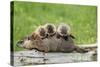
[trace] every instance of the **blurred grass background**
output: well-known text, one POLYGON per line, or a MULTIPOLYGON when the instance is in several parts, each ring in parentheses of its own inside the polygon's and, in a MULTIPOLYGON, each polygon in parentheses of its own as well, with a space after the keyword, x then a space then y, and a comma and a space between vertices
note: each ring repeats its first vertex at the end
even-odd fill
POLYGON ((69 24, 71 28, 72 32, 72 34, 76 37, 75 42, 77 44, 87 44, 96 43, 97 35, 97 15, 96 17, 97 7, 95 6, 88 6, 76 5, 60 4, 41 3, 27 2, 21 2, 15 1, 14 4, 14 19, 13 26, 14 24, 13 32, 14 49, 15 51, 24 50, 21 48, 16 47, 16 42, 22 38, 26 36, 31 34, 38 26, 43 25, 47 23, 52 23, 56 25, 57 25, 63 22, 64 23, 69 24))

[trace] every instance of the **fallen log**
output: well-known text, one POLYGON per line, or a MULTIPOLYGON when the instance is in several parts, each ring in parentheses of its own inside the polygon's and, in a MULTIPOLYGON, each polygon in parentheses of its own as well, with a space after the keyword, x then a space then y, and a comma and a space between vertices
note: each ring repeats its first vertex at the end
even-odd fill
POLYGON ((82 45, 78 47, 84 48, 89 50, 89 52, 85 53, 79 53, 75 52, 69 53, 63 53, 59 52, 55 53, 55 52, 48 53, 40 52, 36 50, 34 50, 28 51, 30 50, 24 51, 19 51, 14 53, 13 55, 14 59, 13 58, 14 66, 26 65, 30 65, 45 64, 53 64, 62 63, 66 63, 81 62, 85 62, 96 61, 97 59, 97 45, 95 44, 91 44, 93 45, 82 45))

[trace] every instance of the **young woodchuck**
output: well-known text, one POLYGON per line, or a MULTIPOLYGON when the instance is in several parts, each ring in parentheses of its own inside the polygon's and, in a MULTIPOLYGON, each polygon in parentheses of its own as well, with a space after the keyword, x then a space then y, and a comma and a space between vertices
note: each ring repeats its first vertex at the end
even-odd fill
POLYGON ((45 24, 44 26, 46 30, 47 36, 47 38, 50 37, 54 36, 56 33, 56 29, 55 25, 51 24, 45 24))
POLYGON ((41 38, 41 39, 45 39, 47 36, 46 30, 43 26, 39 26, 36 30, 35 33, 39 35, 41 38))
POLYGON ((61 38, 60 37, 66 40, 69 39, 67 37, 69 36, 73 38, 74 39, 76 38, 72 35, 71 34, 71 30, 69 25, 64 24, 60 24, 57 29, 57 38, 61 38))

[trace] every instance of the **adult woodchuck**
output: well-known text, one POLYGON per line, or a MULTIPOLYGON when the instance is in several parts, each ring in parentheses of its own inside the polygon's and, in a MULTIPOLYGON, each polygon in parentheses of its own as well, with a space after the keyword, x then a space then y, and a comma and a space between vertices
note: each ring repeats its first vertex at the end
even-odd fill
POLYGON ((38 51, 47 52, 71 52, 75 51, 80 52, 82 53, 87 52, 87 51, 76 46, 75 45, 73 40, 69 35, 67 41, 65 39, 61 38, 57 39, 59 38, 56 38, 56 36, 54 36, 50 38, 41 39, 41 38, 38 34, 34 33, 32 35, 25 38, 24 39, 17 42, 17 46, 20 47, 28 49, 37 49, 38 51))

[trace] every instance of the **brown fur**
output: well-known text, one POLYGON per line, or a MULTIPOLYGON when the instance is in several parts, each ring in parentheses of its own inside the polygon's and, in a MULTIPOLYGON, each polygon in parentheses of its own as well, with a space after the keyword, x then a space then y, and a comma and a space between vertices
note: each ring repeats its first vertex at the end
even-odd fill
POLYGON ((56 34, 57 38, 62 38, 66 40, 68 39, 68 36, 72 37, 74 39, 76 38, 71 34, 69 25, 63 24, 62 24, 58 26, 57 31, 57 36, 56 34))
POLYGON ((39 26, 36 30, 35 33, 39 35, 41 38, 41 39, 45 39, 46 37, 46 30, 43 26, 39 26))
POLYGON ((50 37, 54 36, 56 34, 56 30, 55 25, 51 24, 48 24, 44 25, 44 26, 46 30, 47 36, 47 38, 50 37))
POLYGON ((20 47, 24 48, 29 49, 36 49, 40 51, 47 52, 71 52, 75 51, 83 53, 85 52, 85 50, 75 46, 74 42, 71 37, 70 38, 69 36, 67 41, 62 38, 58 39, 55 37, 44 39, 42 41, 41 37, 40 39, 38 38, 34 38, 39 36, 34 33, 34 35, 32 35, 32 38, 34 39, 30 40, 24 39, 23 43, 20 44, 24 45, 20 47))
MULTIPOLYGON (((66 41, 63 37, 57 38, 55 37, 57 36, 50 37, 43 39, 41 39, 41 37, 37 32, 33 32, 31 35, 30 37, 29 35, 29 37, 22 40, 17 43, 18 46, 23 48, 30 49, 36 49, 40 51, 47 52, 71 52, 76 51, 82 53, 87 52, 87 51, 83 49, 76 46, 75 45, 75 44, 72 37, 71 36, 67 36, 67 40, 66 41)), ((61 34, 60 36, 62 36, 61 34)))
POLYGON ((33 32, 31 36, 32 40, 41 40, 41 38, 37 33, 33 32))

